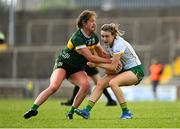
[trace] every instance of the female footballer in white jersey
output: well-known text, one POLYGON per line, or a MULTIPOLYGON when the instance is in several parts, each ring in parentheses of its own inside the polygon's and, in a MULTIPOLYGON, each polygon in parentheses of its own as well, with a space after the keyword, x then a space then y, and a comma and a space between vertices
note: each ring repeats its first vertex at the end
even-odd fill
POLYGON ((112 59, 112 63, 111 64, 103 63, 96 63, 88 62, 89 67, 100 67, 105 69, 106 70, 106 74, 98 81, 97 85, 93 91, 90 97, 87 106, 82 110, 78 109, 77 108, 75 112, 79 115, 86 119, 88 119, 90 115, 90 111, 94 105, 98 100, 101 96, 104 88, 108 86, 110 86, 116 97, 122 109, 122 113, 120 116, 121 119, 129 119, 134 117, 127 107, 127 104, 122 91, 119 87, 124 86, 136 85, 143 79, 144 73, 141 63, 139 59, 131 45, 125 40, 121 37, 123 34, 114 23, 110 23, 112 24, 104 24, 101 28, 101 38, 109 55, 112 59))

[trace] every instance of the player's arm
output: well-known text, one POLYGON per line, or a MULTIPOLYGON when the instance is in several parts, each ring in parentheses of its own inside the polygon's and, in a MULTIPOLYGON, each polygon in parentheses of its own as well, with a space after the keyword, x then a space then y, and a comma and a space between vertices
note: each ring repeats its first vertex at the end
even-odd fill
POLYGON ((100 44, 101 43, 98 43, 95 48, 94 48, 96 52, 98 55, 98 56, 106 58, 109 58, 109 56, 104 50, 100 44))
POLYGON ((112 58, 112 62, 110 64, 104 63, 96 63, 88 62, 87 64, 91 67, 99 67, 103 68, 112 72, 116 72, 118 68, 122 67, 120 61, 120 57, 121 59, 122 54, 116 54, 118 55, 114 55, 112 58))
POLYGON ((86 47, 82 47, 84 48, 81 48, 77 50, 76 51, 80 54, 84 56, 89 62, 98 63, 111 63, 111 60, 109 58, 105 58, 97 56, 98 55, 93 55, 90 50, 86 47))

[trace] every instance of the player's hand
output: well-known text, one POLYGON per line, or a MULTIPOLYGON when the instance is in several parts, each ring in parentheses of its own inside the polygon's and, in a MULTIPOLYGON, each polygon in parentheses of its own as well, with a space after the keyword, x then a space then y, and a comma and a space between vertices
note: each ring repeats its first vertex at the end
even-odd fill
POLYGON ((109 70, 105 70, 105 73, 109 75, 118 74, 116 72, 109 70))
POLYGON ((116 73, 120 72, 122 69, 122 63, 120 62, 117 67, 116 69, 116 73))
POLYGON ((122 70, 122 64, 123 63, 119 62, 118 66, 117 66, 115 71, 107 70, 105 70, 105 73, 108 74, 117 74, 121 72, 122 70))
POLYGON ((87 65, 90 67, 96 67, 96 64, 91 62, 87 62, 87 65))

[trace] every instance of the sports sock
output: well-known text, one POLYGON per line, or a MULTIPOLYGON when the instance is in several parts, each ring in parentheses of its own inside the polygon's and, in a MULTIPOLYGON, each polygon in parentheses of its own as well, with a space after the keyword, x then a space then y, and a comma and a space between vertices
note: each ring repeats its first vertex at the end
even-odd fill
POLYGON ((69 113, 75 114, 74 113, 75 107, 72 106, 70 110, 69 109, 69 113))
POLYGON ((90 100, 89 99, 87 106, 85 108, 88 112, 91 111, 91 110, 95 104, 96 103, 92 101, 90 100))
POLYGON ((34 104, 33 104, 31 108, 33 110, 37 110, 39 106, 40 105, 34 104))
POLYGON ((123 114, 124 113, 128 113, 129 111, 129 109, 127 107, 127 103, 125 102, 123 103, 120 104, 120 105, 122 109, 123 114))

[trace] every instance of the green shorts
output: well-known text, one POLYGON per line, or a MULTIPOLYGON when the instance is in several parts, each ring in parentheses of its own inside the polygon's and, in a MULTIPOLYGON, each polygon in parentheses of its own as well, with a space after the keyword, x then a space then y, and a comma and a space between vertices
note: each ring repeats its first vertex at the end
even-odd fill
POLYGON ((93 67, 93 68, 88 66, 87 64, 85 67, 85 72, 86 72, 88 76, 92 76, 98 74, 98 69, 93 67))
POLYGON ((144 70, 142 65, 138 65, 138 66, 133 67, 127 70, 123 70, 126 71, 131 71, 136 75, 138 79, 138 83, 134 85, 136 85, 139 84, 143 78, 144 76, 144 70))
POLYGON ((65 70, 66 72, 66 77, 68 80, 69 76, 70 76, 75 73, 80 71, 84 71, 84 69, 82 68, 77 68, 73 66, 72 65, 67 63, 60 59, 56 59, 55 64, 53 70, 58 69, 56 68, 61 68, 65 70))

